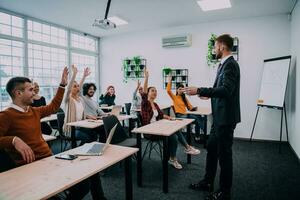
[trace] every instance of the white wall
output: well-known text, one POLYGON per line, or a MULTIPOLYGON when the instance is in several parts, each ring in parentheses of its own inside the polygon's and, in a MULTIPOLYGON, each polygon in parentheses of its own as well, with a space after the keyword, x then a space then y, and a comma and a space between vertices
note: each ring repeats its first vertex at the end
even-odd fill
MULTIPOLYGON (((221 34, 228 33, 239 38, 240 44, 240 58, 239 62, 241 70, 241 101, 242 123, 237 127, 235 135, 237 137, 249 138, 256 111, 256 102, 259 92, 262 73, 263 60, 269 58, 286 55, 290 55, 290 23, 286 15, 271 16, 205 23, 180 27, 163 29, 154 31, 148 31, 102 38, 100 44, 101 48, 100 60, 101 72, 100 76, 102 92, 110 84, 115 85, 117 93, 117 103, 131 102, 131 94, 135 87, 135 82, 130 81, 126 84, 122 82, 123 76, 121 69, 122 65, 122 58, 140 55, 147 59, 147 63, 150 74, 150 85, 154 85, 158 90, 158 97, 157 102, 164 104, 171 102, 166 94, 162 87, 162 69, 165 65, 177 68, 189 68, 189 85, 202 86, 212 86, 215 76, 215 71, 206 65, 206 61, 207 43, 211 33, 221 34), (165 49, 161 48, 161 38, 164 36, 181 34, 182 33, 192 33, 193 41, 192 47, 187 48, 165 49)), ((275 110, 267 110, 263 109, 260 113, 255 131, 254 138, 263 139, 278 140, 279 136, 280 112, 275 110)), ((211 103, 203 101, 196 97, 192 97, 192 102, 197 105, 209 106, 211 103)))
POLYGON ((300 33, 300 3, 298 2, 296 6, 292 15, 291 28, 291 52, 293 59, 290 71, 290 81, 288 93, 288 108, 289 140, 291 145, 300 159, 300 136, 299 132, 300 126, 299 121, 300 123, 300 107, 299 109, 300 101, 300 93, 297 89, 297 87, 299 91, 300 85, 300 79, 299 81, 300 75, 299 67, 300 49, 300 41, 299 37, 300 33), (298 102, 298 107, 297 105, 298 102))

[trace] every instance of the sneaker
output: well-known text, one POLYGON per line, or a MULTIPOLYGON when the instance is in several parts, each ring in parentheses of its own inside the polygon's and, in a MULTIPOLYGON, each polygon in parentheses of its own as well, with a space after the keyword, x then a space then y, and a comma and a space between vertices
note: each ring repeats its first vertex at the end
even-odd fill
POLYGON ((181 164, 176 160, 171 160, 171 159, 167 162, 175 168, 178 169, 182 169, 183 168, 181 164))
POLYGON ((191 146, 190 145, 189 149, 185 149, 185 153, 187 154, 196 155, 200 154, 201 151, 198 149, 195 148, 191 146))
POLYGON ((213 192, 213 185, 209 183, 204 179, 205 180, 202 180, 196 183, 190 184, 189 188, 194 190, 203 191, 213 192))

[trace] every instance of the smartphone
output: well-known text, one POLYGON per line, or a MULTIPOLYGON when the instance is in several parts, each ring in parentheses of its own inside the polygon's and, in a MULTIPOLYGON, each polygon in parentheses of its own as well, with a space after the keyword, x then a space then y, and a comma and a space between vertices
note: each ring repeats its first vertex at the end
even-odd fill
POLYGON ((55 158, 60 159, 69 160, 73 160, 77 158, 79 156, 67 154, 59 154, 61 155, 56 155, 55 158))

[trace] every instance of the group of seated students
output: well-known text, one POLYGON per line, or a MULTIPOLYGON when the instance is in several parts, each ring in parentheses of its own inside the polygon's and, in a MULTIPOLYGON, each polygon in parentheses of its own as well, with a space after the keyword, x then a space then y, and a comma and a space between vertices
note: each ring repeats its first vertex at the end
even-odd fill
MULTIPOLYGON (((70 114, 65 119, 72 120, 81 119, 84 115, 81 98, 79 96, 77 91, 79 85, 74 81, 77 73, 77 69, 73 64, 72 69, 72 78, 69 84, 68 83, 68 70, 66 66, 63 71, 60 85, 55 96, 49 105, 37 107, 30 106, 33 102, 35 94, 33 85, 30 79, 23 77, 15 77, 10 79, 6 85, 6 89, 12 100, 12 104, 6 109, 0 112, 0 144, 1 158, 5 156, 6 161, 10 161, 9 166, 10 168, 20 166, 52 155, 52 152, 42 136, 40 119, 55 113, 60 107, 64 97, 65 88, 68 84, 68 87, 65 99, 67 109, 68 108, 72 108, 66 113, 70 114)), ((68 194, 67 199, 73 200, 82 199, 90 190, 93 199, 102 200, 106 199, 103 192, 99 174, 97 173, 89 178, 80 182, 68 189, 68 194)), ((90 74, 87 68, 84 73, 83 79, 90 74)), ((1 170, 3 169, 7 170, 5 163, 1 162, 1 170)))
MULTIPOLYGON (((0 151, 6 153, 13 162, 15 166, 20 166, 53 155, 48 145, 41 136, 47 128, 43 128, 44 125, 40 123, 40 119, 55 113, 60 107, 62 102, 64 102, 65 119, 63 129, 66 136, 71 136, 71 130, 67 123, 87 119, 92 119, 96 120, 99 115, 105 114, 99 107, 98 102, 92 99, 97 88, 94 83, 84 83, 85 79, 91 74, 89 68, 85 68, 83 75, 79 83, 75 81, 78 71, 76 66, 72 65, 69 72, 66 66, 63 71, 60 85, 55 96, 49 105, 46 105, 45 97, 39 96, 39 87, 37 83, 32 83, 31 80, 25 77, 15 77, 10 79, 6 85, 6 89, 12 100, 12 104, 6 109, 0 112, 0 151), (68 74, 71 73, 71 78, 68 84, 68 74)), ((140 110, 141 120, 142 125, 146 125, 162 119, 172 120, 170 116, 163 114, 155 100, 157 96, 157 91, 155 87, 148 87, 149 72, 145 69, 145 77, 143 88, 140 81, 137 82, 137 86, 133 94, 131 113, 133 116, 137 116, 137 110, 140 110)), ((99 174, 98 173, 68 189, 69 193, 67 199, 82 199, 90 190, 92 195, 93 199, 105 199, 99 174)), ((188 144, 182 133, 179 131, 168 137, 169 143, 169 164, 178 169, 182 169, 182 165, 178 161, 176 156, 178 141, 185 147, 185 153, 195 155, 200 154, 199 150, 188 144)), ((173 100, 175 111, 177 117, 187 117, 186 110, 193 110, 192 106, 184 95, 182 91, 183 86, 179 86, 175 96, 171 91, 171 76, 167 88, 167 92, 173 100)), ((95 129, 76 128, 75 133, 76 139, 81 141, 81 144, 98 140, 102 142, 106 140, 103 126, 95 129)), ((100 97, 100 104, 115 105, 115 90, 113 86, 109 86, 105 94, 100 97)), ((196 133, 201 125, 201 119, 192 116, 196 121, 196 133)))
MULTIPOLYGON (((162 119, 173 120, 170 116, 164 114, 159 107, 155 100, 157 96, 157 92, 156 88, 152 86, 148 87, 149 72, 145 69, 145 76, 144 85, 142 88, 140 82, 138 81, 137 87, 133 94, 133 97, 131 113, 135 113, 137 109, 141 108, 141 115, 142 125, 146 125, 157 121, 162 119), (136 93, 139 92, 139 95, 136 93)), ((182 165, 178 161, 176 157, 177 148, 178 144, 178 140, 185 148, 185 153, 195 155, 199 154, 201 151, 189 145, 186 140, 181 131, 179 131, 174 134, 168 137, 169 143, 169 155, 170 153, 169 164, 170 164, 177 169, 182 169, 182 165)))

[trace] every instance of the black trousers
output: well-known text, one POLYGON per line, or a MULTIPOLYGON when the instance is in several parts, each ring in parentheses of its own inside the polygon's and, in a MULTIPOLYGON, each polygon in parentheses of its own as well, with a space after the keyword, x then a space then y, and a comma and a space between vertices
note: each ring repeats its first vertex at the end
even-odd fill
POLYGON ((101 200, 105 199, 104 194, 102 187, 99 173, 98 173, 96 174, 85 180, 84 180, 68 189, 70 192, 67 198, 67 200, 80 200, 84 198, 88 193, 90 190, 93 200, 101 200))
POLYGON ((225 193, 230 193, 232 185, 233 168, 232 153, 233 135, 236 124, 232 125, 215 126, 213 123, 207 144, 206 170, 205 179, 208 183, 213 184, 216 174, 218 162, 220 166, 221 171, 220 172, 220 190, 225 193))

